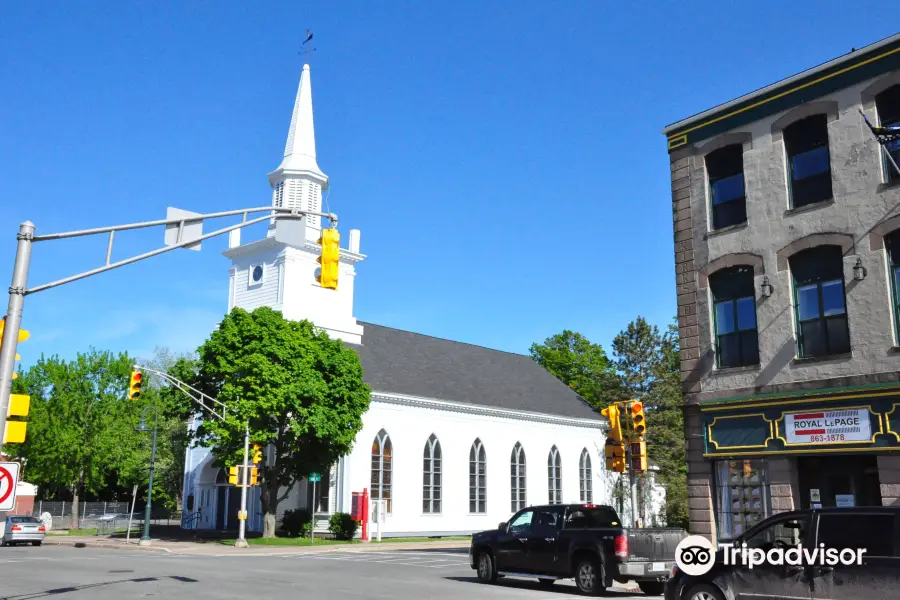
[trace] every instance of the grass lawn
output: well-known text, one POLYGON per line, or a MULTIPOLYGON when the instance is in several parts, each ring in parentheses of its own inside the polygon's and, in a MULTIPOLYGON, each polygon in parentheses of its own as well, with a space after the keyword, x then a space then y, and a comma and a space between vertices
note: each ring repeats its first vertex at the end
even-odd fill
MULTIPOLYGON (((314 544, 309 538, 301 537, 290 537, 260 538, 256 537, 247 539, 248 545, 271 546, 300 546, 323 545, 343 545, 358 544, 363 543, 357 539, 349 541, 337 540, 322 538, 315 538, 314 544)), ((383 538, 380 543, 427 542, 466 541, 472 539, 468 536, 433 538, 423 537, 401 538, 383 538)), ((224 545, 234 546, 235 540, 233 539, 219 541, 224 545)), ((371 543, 377 544, 380 542, 372 541, 371 543)))

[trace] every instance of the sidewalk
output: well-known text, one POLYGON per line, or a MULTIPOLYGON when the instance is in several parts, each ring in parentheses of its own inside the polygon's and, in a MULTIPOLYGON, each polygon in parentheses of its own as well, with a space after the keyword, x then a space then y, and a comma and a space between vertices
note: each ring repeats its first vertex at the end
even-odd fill
POLYGON ((470 541, 397 542, 381 543, 330 544, 306 546, 253 545, 242 549, 227 545, 214 540, 201 542, 192 541, 151 539, 151 546, 138 546, 139 535, 127 542, 123 539, 106 536, 77 536, 47 535, 44 540, 44 545, 134 550, 193 556, 232 556, 237 555, 274 556, 334 552, 363 552, 401 550, 455 550, 468 549, 470 541))

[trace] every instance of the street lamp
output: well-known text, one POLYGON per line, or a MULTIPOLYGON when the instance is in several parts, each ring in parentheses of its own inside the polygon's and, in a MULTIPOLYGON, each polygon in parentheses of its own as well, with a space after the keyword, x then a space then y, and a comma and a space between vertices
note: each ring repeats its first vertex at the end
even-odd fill
POLYGON ((141 418, 136 430, 141 433, 148 433, 150 429, 146 422, 145 416, 147 411, 152 409, 154 413, 154 422, 152 440, 147 499, 145 510, 144 529, 139 545, 150 545, 151 541, 149 530, 150 525, 152 492, 157 437, 158 415, 158 409, 154 406, 148 406, 141 412, 141 418))

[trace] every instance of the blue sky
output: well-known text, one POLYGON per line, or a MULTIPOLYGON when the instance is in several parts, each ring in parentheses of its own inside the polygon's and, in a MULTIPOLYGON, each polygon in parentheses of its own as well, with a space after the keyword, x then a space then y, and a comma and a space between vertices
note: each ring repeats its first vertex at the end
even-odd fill
MULTIPOLYGON (((568 327, 608 347, 613 336, 639 314, 663 327, 675 314, 673 249, 667 154, 661 130, 665 125, 894 33, 882 2, 789 2, 451 2, 183 2, 173 3, 108 2, 7 3, 0 26, 0 283, 5 290, 13 262, 17 225, 28 218, 44 233, 163 218, 168 205, 206 213, 270 203, 267 175, 280 161, 303 58, 297 55, 306 27, 316 34, 312 70, 319 165, 331 178, 329 207, 340 215, 342 231, 359 227, 366 260, 358 267, 355 314, 362 320, 516 352, 568 327)), ((24 324, 33 337, 19 348, 26 366, 43 353, 70 356, 91 346, 146 355, 158 344, 180 352, 198 347, 227 310, 228 260, 221 256, 225 238, 205 243, 202 252, 180 251, 26 298, 24 324)), ((94 238, 36 244, 29 283, 35 285, 98 266, 105 258, 106 239, 94 238)), ((114 260, 162 245, 160 228, 117 237, 114 260)))

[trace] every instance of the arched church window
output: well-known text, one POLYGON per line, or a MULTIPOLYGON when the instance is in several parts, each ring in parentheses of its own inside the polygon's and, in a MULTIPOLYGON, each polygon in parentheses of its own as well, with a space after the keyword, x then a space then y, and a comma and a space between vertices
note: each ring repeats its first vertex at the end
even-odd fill
POLYGON ((580 499, 581 503, 592 504, 592 472, 591 457, 586 447, 582 451, 579 465, 580 499))
POLYGON ((547 464, 548 468, 548 482, 549 504, 558 504, 562 503, 561 472, 560 456, 557 448, 554 444, 550 451, 547 464))
POLYGON ((471 447, 469 459, 470 463, 469 476, 470 500, 469 513, 486 513, 486 452, 480 439, 476 438, 471 447))
POLYGON ((392 508, 391 495, 392 473, 392 446, 391 441, 386 431, 382 429, 373 441, 372 447, 371 470, 371 498, 375 500, 382 499, 386 501, 386 510, 389 514, 392 508))
POLYGON ((423 513, 441 513, 441 448, 440 443, 433 433, 427 441, 424 448, 423 477, 423 513))
POLYGON ((521 509, 525 508, 527 502, 526 487, 526 459, 524 450, 521 444, 517 442, 514 447, 511 454, 510 472, 511 478, 511 511, 514 513, 521 509))
POLYGON ((225 471, 226 470, 219 468, 216 474, 215 483, 218 484, 227 484, 227 479, 225 471))

